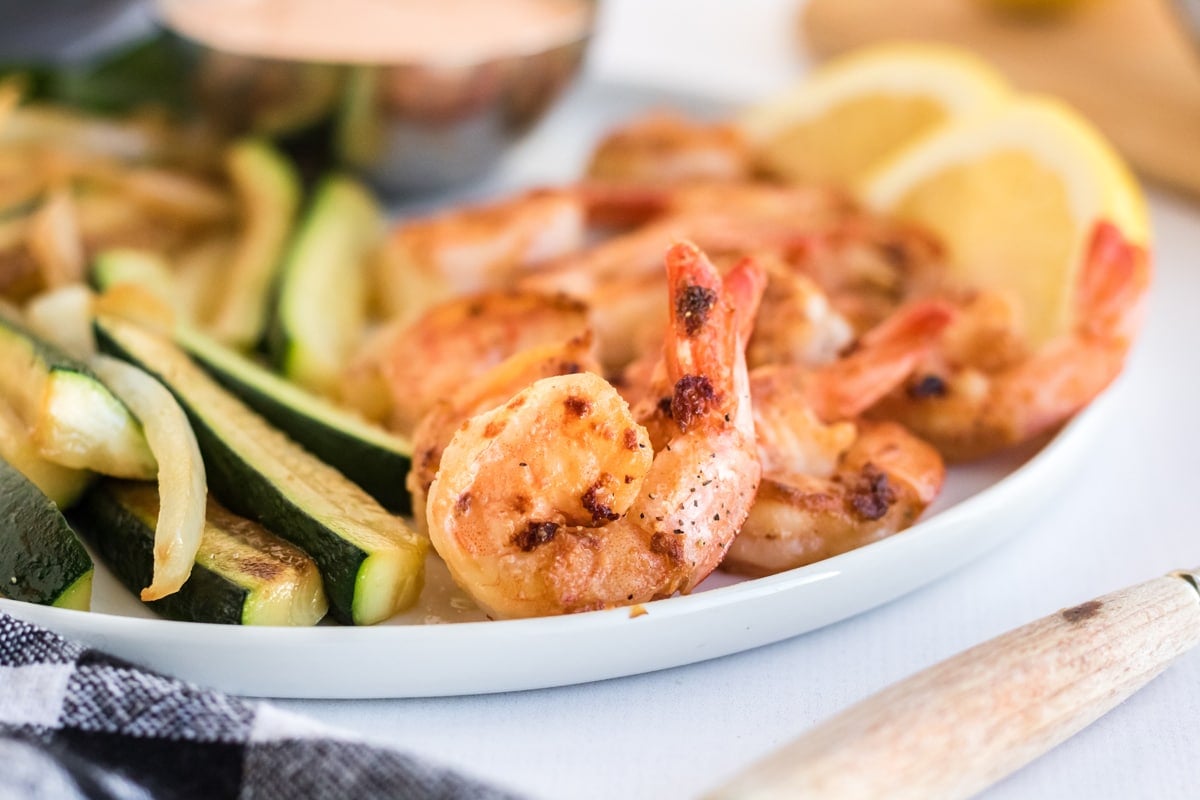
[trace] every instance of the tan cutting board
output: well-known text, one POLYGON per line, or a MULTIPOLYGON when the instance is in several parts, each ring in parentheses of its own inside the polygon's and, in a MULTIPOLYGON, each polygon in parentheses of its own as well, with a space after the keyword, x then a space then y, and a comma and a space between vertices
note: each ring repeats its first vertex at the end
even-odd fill
POLYGON ((800 19, 800 29, 811 52, 823 58, 872 42, 893 38, 936 40, 967 46, 996 64, 1022 89, 1049 92, 1068 100, 1100 126, 1144 175, 1200 196, 1200 50, 1193 50, 1169 0, 1091 0, 1072 11, 1050 20, 1018 21, 990 10, 979 0, 809 0, 800 19))

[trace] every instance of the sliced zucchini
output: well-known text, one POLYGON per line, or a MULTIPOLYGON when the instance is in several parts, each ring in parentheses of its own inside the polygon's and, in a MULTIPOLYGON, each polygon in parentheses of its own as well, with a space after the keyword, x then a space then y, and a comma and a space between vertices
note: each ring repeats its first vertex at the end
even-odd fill
MULTIPOLYGON (((210 499, 202 539, 190 577, 178 592, 145 604, 167 618, 200 622, 253 625, 299 626, 316 624, 326 613, 327 603, 317 566, 307 554, 248 519, 239 517, 210 499)), ((151 582, 155 527, 159 511, 159 494, 152 483, 105 480, 90 490, 72 516, 72 523, 129 590, 136 594, 151 582)))
POLYGON ((244 225, 224 278, 223 286, 214 315, 208 326, 212 334, 221 341, 247 350, 257 344, 264 334, 269 304, 269 295, 284 254, 299 205, 301 193, 300 177, 291 162, 267 142, 250 139, 235 143, 228 152, 226 164, 243 212, 244 225))
POLYGON ((365 324, 366 286, 366 262, 380 237, 382 216, 372 196, 362 185, 347 176, 335 175, 327 177, 320 185, 292 243, 280 275, 274 318, 267 340, 269 352, 277 367, 289 378, 316 392, 331 393, 348 355, 360 337, 365 324))
POLYGON ((62 509, 66 509, 75 503, 90 483, 92 476, 91 472, 61 466, 42 457, 33 443, 30 431, 5 401, 0 400, 0 457, 19 471, 62 509))
POLYGON ((219 386, 177 346, 126 321, 103 316, 94 323, 100 350, 124 359, 155 375, 174 393, 190 419, 206 463, 210 490, 232 511, 252 518, 310 553, 320 569, 333 615, 342 621, 368 625, 380 621, 415 602, 423 581, 423 559, 429 543, 331 466, 312 456, 219 386))
POLYGON ((27 602, 83 610, 89 610, 93 572, 92 560, 56 505, 20 472, 6 461, 0 460, 0 596, 27 602))
POLYGON ((177 301, 176 282, 170 268, 162 255, 153 252, 129 248, 117 248, 101 252, 93 260, 89 274, 89 281, 96 290, 102 292, 123 284, 132 284, 145 289, 181 315, 185 308, 177 301))
POLYGON ((20 419, 31 428, 34 443, 43 457, 67 467, 91 470, 120 477, 150 479, 156 475, 156 462, 147 444, 140 424, 133 414, 95 375, 86 365, 36 336, 20 323, 0 314, 0 394, 10 403, 20 419))
MULTIPOLYGON (((411 443, 302 388, 191 327, 176 325, 174 340, 220 384, 317 457, 336 468, 370 494, 386 508, 400 514, 411 514, 411 496, 397 475, 406 475, 411 465, 411 443)), ((122 283, 135 283, 165 299, 171 292, 161 290, 162 281, 171 277, 161 273, 141 252, 124 250, 104 253, 96 259, 91 275, 94 285, 102 291, 122 283)))
POLYGON ((412 447, 410 443, 306 390, 194 330, 179 325, 174 340, 220 384, 317 457, 337 469, 392 512, 411 514, 411 497, 401 477, 407 474, 411 466, 412 447))

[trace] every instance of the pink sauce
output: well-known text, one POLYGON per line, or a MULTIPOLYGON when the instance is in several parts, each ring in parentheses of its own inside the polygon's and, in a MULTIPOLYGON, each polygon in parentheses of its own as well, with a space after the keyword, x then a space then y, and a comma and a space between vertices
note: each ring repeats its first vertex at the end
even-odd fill
POLYGON ((580 39, 588 29, 591 5, 581 0, 160 0, 159 9, 166 24, 185 36, 223 50, 250 55, 334 62, 463 65, 503 56, 532 53, 580 39))

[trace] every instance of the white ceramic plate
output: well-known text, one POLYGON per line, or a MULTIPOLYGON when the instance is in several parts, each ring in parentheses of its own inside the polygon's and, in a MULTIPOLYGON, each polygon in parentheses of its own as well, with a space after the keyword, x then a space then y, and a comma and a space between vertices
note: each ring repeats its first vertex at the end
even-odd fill
MULTIPOLYGON (((310 698, 407 697, 483 693, 556 686, 641 673, 719 657, 801 634, 878 606, 954 570, 1022 529, 1068 481, 1102 423, 1106 402, 1103 398, 1046 444, 950 471, 944 492, 922 522, 899 535, 823 562, 767 578, 746 581, 715 573, 691 595, 645 604, 645 614, 633 618, 628 608, 532 620, 488 622, 453 585, 440 561, 430 559, 428 585, 417 608, 373 629, 323 625, 307 629, 268 629, 157 620, 98 563, 91 613, 0 600, 0 609, 136 662, 188 680, 244 695, 310 698)), ((490 180, 465 191, 482 193, 574 175, 596 133, 645 105, 667 103, 711 114, 714 104, 627 90, 586 86, 574 93, 547 124, 490 180)))
POLYGON ((1107 398, 1102 398, 1026 461, 1018 454, 952 470, 944 494, 929 517, 904 533, 846 554, 776 576, 738 582, 719 574, 705 582, 695 594, 645 604, 646 614, 634 618, 626 608, 552 618, 506 621, 452 621, 482 619, 457 593, 436 561, 420 607, 389 624, 370 628, 326 626, 305 629, 253 628, 156 620, 98 565, 93 613, 79 612, 0 600, 0 609, 126 658, 179 677, 239 694, 280 697, 323 698, 407 697, 480 693, 549 687, 648 672, 722 656, 795 636, 873 608, 950 572, 1018 532, 1067 484, 1102 426, 1107 398))

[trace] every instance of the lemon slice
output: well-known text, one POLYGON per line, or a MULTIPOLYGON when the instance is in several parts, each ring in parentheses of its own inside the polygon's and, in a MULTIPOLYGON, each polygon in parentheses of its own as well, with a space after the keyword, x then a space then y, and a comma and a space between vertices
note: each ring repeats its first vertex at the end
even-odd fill
POLYGON ((831 183, 851 187, 872 167, 904 145, 934 130, 949 120, 993 107, 1010 93, 1004 78, 984 61, 964 51, 943 45, 895 43, 865 48, 827 63, 794 89, 743 114, 738 124, 754 149, 758 168, 771 176, 791 182, 831 183))
POLYGON ((1142 191, 1122 160, 1091 124, 1060 102, 1035 96, 1019 96, 985 114, 952 123, 918 141, 881 166, 862 183, 861 197, 870 208, 921 224, 941 236, 954 276, 965 285, 1004 290, 1020 302, 1027 334, 1035 346, 1064 331, 1071 322, 1070 298, 1092 229, 1100 219, 1114 223, 1131 244, 1149 245, 1149 229, 1142 191))

